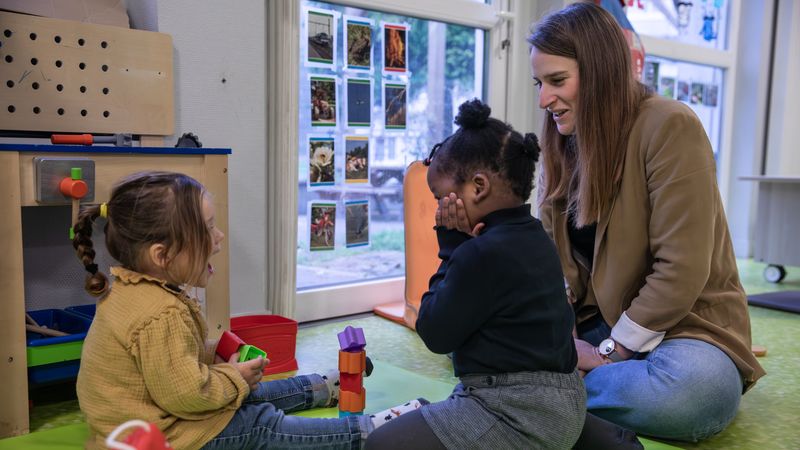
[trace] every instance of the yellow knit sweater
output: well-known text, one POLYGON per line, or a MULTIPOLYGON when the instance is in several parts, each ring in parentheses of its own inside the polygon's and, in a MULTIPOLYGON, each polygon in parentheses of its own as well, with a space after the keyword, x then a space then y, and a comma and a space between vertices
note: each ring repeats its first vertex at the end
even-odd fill
POLYGON ((249 392, 249 387, 236 368, 229 364, 213 364, 214 350, 206 345, 208 329, 196 300, 172 289, 164 281, 119 267, 112 267, 111 272, 116 278, 109 294, 99 301, 95 318, 84 343, 77 383, 77 392, 81 410, 85 413, 90 429, 90 437, 86 448, 105 448, 104 439, 115 427, 128 420, 138 419, 155 423, 175 449, 197 449, 218 435, 228 423, 249 392))

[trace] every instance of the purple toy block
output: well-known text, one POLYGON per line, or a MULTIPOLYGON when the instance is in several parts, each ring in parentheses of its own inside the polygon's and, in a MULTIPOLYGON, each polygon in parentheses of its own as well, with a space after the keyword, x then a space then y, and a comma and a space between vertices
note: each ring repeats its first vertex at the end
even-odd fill
POLYGON ((349 352, 360 352, 366 345, 365 337, 362 328, 354 328, 350 326, 347 326, 344 331, 337 334, 341 350, 349 352))

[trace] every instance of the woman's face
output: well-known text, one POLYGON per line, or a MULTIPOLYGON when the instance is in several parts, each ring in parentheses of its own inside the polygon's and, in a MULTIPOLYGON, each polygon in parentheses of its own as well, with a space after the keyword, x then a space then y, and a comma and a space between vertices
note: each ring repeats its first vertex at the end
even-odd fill
POLYGON ((579 75, 577 61, 570 58, 548 54, 538 50, 534 45, 530 55, 533 79, 539 90, 539 107, 547 110, 555 122, 559 133, 563 135, 573 135, 576 130, 577 113, 578 109, 579 75))

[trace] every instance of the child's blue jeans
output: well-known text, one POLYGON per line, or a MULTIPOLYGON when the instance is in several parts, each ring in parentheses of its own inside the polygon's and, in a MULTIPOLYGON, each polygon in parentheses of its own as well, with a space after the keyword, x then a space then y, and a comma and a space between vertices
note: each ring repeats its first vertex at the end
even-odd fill
MULTIPOLYGON (((593 414, 641 434, 662 438, 696 442, 709 437, 723 430, 735 417, 743 390, 743 382, 738 370, 733 362, 724 352, 714 345, 696 339, 672 339, 664 341, 651 352, 629 360, 600 366, 589 372, 584 379, 587 391, 587 409, 593 414)), ((603 322, 599 327, 580 334, 581 338, 595 345, 610 335, 610 328, 603 322)))
POLYGON ((300 448, 337 449, 359 449, 367 435, 373 429, 369 416, 351 416, 339 419, 318 419, 284 415, 284 413, 326 406, 329 395, 327 386, 319 374, 299 376, 283 380, 261 382, 258 388, 249 395, 223 431, 202 448, 208 450, 227 449, 300 448))

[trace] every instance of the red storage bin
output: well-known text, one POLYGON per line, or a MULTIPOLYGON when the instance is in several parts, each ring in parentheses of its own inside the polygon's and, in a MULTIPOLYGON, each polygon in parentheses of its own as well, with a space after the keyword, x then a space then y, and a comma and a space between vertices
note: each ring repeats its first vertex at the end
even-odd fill
POLYGON ((295 356, 298 325, 295 320, 276 315, 251 315, 231 318, 231 331, 249 345, 253 345, 265 351, 270 362, 264 369, 264 375, 294 371, 298 370, 298 365, 295 356))

